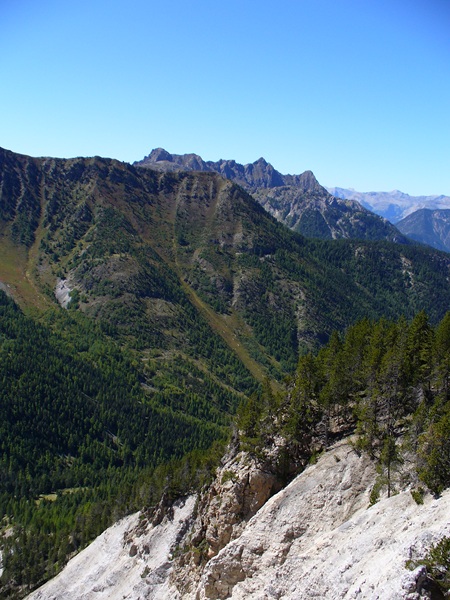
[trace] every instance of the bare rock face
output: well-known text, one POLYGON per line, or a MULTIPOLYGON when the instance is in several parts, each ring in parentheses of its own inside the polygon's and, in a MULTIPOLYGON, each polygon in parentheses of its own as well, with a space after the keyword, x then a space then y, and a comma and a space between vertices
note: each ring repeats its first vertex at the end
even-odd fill
POLYGON ((121 520, 102 534, 89 546, 72 559, 61 573, 29 596, 29 600, 135 600, 139 598, 158 599, 170 598, 174 600, 178 597, 175 589, 170 590, 168 579, 172 566, 171 557, 190 524, 197 498, 193 496, 175 503, 170 511, 163 517, 158 525, 153 525, 149 516, 143 513, 138 513, 121 520))
POLYGON ((369 501, 367 490, 374 477, 374 468, 367 457, 359 457, 348 445, 340 449, 326 454, 320 463, 309 468, 281 492, 268 501, 256 518, 250 521, 240 537, 206 565, 198 591, 199 598, 223 599, 232 596, 235 585, 248 579, 253 579, 258 572, 264 573, 273 570, 273 580, 276 581, 275 571, 283 566, 292 548, 303 545, 312 538, 342 524, 356 511, 367 506, 369 501), (356 465, 358 474, 357 480, 355 480, 356 465))
POLYGON ((241 452, 237 454, 231 451, 219 469, 215 480, 199 500, 196 519, 191 530, 184 541, 184 552, 175 562, 171 577, 173 584, 185 594, 193 593, 196 584, 200 578, 204 565, 232 540, 241 534, 250 518, 254 516, 272 494, 278 485, 277 476, 263 468, 259 462, 248 454, 241 452))
POLYGON ((423 506, 417 506, 409 491, 382 500, 369 509, 369 493, 376 476, 374 466, 367 456, 358 454, 347 443, 341 443, 323 455, 317 464, 309 467, 288 486, 270 499, 249 522, 240 536, 229 544, 206 565, 197 589, 197 600, 233 598, 237 600, 281 598, 295 600, 300 598, 343 599, 398 599, 416 600, 427 596, 423 586, 427 578, 426 570, 423 566, 411 572, 404 567, 407 559, 422 556, 429 545, 450 532, 450 491, 437 500, 429 496, 423 506))
POLYGON ((64 308, 67 308, 71 300, 70 293, 72 290, 69 283, 66 279, 58 279, 57 284, 55 288, 55 296, 60 305, 64 308))

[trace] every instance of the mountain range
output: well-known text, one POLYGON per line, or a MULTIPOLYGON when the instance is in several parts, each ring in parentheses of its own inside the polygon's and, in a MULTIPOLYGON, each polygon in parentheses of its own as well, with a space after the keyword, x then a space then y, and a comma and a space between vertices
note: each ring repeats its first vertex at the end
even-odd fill
MULTIPOLYGON (((23 303, 48 305, 50 297, 64 289, 75 307, 86 316, 108 324, 131 345, 192 351, 194 331, 181 343, 175 330, 194 313, 221 338, 255 375, 270 372, 282 374, 293 369, 299 350, 309 348, 326 339, 334 328, 341 329, 360 316, 396 316, 400 312, 410 316, 425 307, 434 321, 444 314, 450 295, 446 277, 450 259, 432 251, 404 245, 347 240, 318 242, 297 235, 275 221, 243 188, 213 172, 162 172, 105 159, 33 159, 2 150, 1 241, 5 258, 0 276, 14 297, 23 303)), ((297 179, 312 182, 309 175, 297 179)))
POLYGON ((390 192, 359 192, 353 189, 342 188, 338 187, 327 187, 327 190, 334 196, 338 198, 357 201, 370 210, 390 221, 392 223, 396 224, 403 219, 415 211, 426 208, 432 210, 444 210, 450 208, 450 197, 444 195, 412 196, 398 190, 394 190, 390 192))
POLYGON ((321 186, 310 170, 298 175, 284 175, 279 172, 263 158, 244 166, 233 160, 205 161, 197 154, 175 155, 159 147, 134 165, 151 168, 161 172, 194 171, 215 172, 243 187, 275 218, 293 230, 311 238, 330 239, 349 238, 353 239, 386 240, 405 244, 413 240, 447 252, 450 250, 446 236, 445 208, 450 207, 450 198, 442 195, 414 197, 399 191, 362 193, 351 189, 337 188, 326 188, 321 186), (436 209, 432 218, 433 224, 424 225, 424 217, 419 215, 404 221, 407 216, 414 215, 415 211, 436 209))
MULTIPOLYGON (((120 517, 142 507, 207 485, 222 449, 213 444, 226 441, 237 406, 251 406, 264 388, 267 394, 281 394, 303 355, 335 339, 333 331, 343 332, 359 318, 367 321, 409 319, 424 309, 434 325, 443 318, 450 304, 450 256, 434 249, 386 239, 352 239, 346 236, 361 227, 369 238, 367 226, 339 216, 330 229, 330 211, 323 239, 310 239, 282 224, 260 205, 265 189, 273 195, 278 188, 298 198, 305 193, 319 222, 317 207, 333 208, 334 200, 316 181, 311 173, 283 178, 264 161, 244 169, 234 164, 237 182, 225 178, 213 168, 197 169, 198 157, 191 157, 193 169, 183 170, 159 151, 161 170, 98 157, 69 159, 35 158, 0 149, 0 438, 2 442, 0 510, 5 517, 0 533, 4 557, 0 597, 19 597, 55 574, 65 561, 120 517)), ((374 220, 376 231, 384 222, 374 220)))
POLYGON ((407 244, 407 239, 389 222, 363 207, 360 203, 354 200, 336 198, 320 185, 312 172, 307 171, 299 175, 283 175, 262 158, 250 164, 242 165, 233 160, 205 161, 197 154, 174 155, 158 147, 141 161, 135 163, 136 166, 147 167, 163 172, 188 171, 198 171, 215 172, 236 183, 249 193, 271 214, 278 220, 293 230, 309 237, 328 239, 346 238, 394 241, 407 244))

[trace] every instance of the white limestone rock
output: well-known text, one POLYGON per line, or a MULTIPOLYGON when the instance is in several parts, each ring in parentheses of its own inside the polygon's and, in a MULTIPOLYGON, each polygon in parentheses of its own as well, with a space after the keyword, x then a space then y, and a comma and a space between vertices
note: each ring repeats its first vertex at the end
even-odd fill
POLYGON ((58 279, 55 289, 55 296, 58 302, 63 308, 67 308, 71 300, 70 294, 72 290, 67 279, 58 279))
POLYGON ((171 568, 171 554, 190 521, 194 509, 196 498, 192 496, 184 501, 178 501, 174 506, 173 513, 165 517, 158 526, 140 524, 141 513, 137 513, 121 520, 102 534, 89 546, 70 561, 59 575, 27 597, 31 600, 135 600, 139 598, 154 599, 170 598, 177 600, 177 591, 169 587, 168 578, 171 568))
POLYGON ((287 487, 268 501, 248 524, 241 536, 232 542, 207 564, 197 591, 199 599, 217 599, 232 598, 238 600, 279 598, 297 600, 301 598, 376 600, 418 599, 424 576, 423 570, 408 571, 404 564, 410 557, 423 555, 431 543, 450 532, 450 490, 437 500, 428 495, 423 506, 416 505, 409 491, 382 500, 368 509, 369 495, 375 476, 374 467, 365 455, 358 455, 348 444, 341 444, 324 455, 317 464, 309 467, 287 487))

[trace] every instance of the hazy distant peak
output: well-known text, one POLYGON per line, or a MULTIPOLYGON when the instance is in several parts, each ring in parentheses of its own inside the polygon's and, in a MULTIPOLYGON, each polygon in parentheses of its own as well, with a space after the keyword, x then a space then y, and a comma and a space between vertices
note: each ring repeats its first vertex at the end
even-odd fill
POLYGON ((394 223, 396 223, 410 214, 422 208, 428 208, 433 210, 450 208, 450 197, 443 195, 413 196, 396 189, 389 192, 381 191, 359 192, 351 188, 329 187, 326 189, 337 198, 356 200, 370 210, 394 223))
POLYGON ((450 252, 450 209, 440 209, 433 210, 429 208, 421 208, 413 212, 397 223, 397 227, 407 236, 415 240, 446 252, 450 252))

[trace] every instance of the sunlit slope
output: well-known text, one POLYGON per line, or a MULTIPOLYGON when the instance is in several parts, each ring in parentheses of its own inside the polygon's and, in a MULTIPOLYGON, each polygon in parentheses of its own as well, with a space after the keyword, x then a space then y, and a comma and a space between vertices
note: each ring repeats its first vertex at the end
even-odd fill
MULTIPOLYGON (((3 151, 1 161, 2 183, 2 247, 18 247, 15 281, 11 275, 11 257, 2 272, 2 283, 17 285, 21 275, 40 294, 52 301, 55 287, 61 278, 72 293, 72 306, 102 323, 105 329, 139 351, 169 355, 179 352, 220 370, 220 352, 229 352, 260 381, 266 374, 279 378, 294 368, 299 352, 326 339, 333 328, 342 329, 360 317, 409 316, 424 308, 436 322, 450 305, 450 287, 447 280, 450 258, 436 251, 382 242, 312 241, 295 234, 273 219, 247 192, 215 173, 160 173, 107 159, 31 159, 3 151), (211 338, 218 347, 212 361, 211 338)), ((34 302, 38 294, 23 293, 17 295, 26 305, 34 302)))

